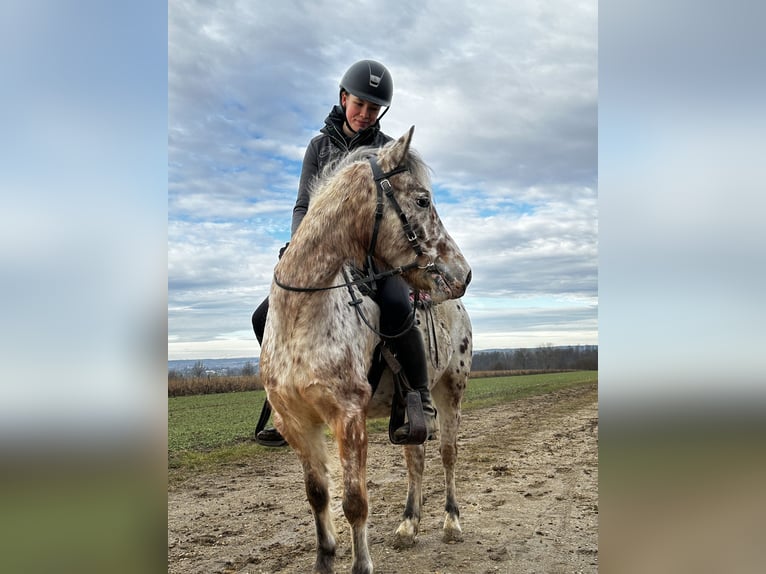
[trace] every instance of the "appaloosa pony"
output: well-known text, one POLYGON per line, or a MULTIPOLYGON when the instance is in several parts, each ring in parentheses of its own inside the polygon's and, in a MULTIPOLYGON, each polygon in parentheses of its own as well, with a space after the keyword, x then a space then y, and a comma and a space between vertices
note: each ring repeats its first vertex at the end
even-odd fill
MULTIPOLYGON (((332 574, 336 548, 335 531, 331 515, 327 448, 323 429, 328 425, 337 443, 343 479, 343 511, 352 531, 352 574, 370 574, 374 570, 367 543, 368 496, 366 487, 367 441, 366 417, 374 411, 375 416, 391 396, 390 377, 385 377, 374 397, 367 377, 379 336, 364 323, 378 324, 379 310, 373 300, 362 296, 358 305, 349 305, 350 291, 343 270, 348 262, 361 269, 370 254, 384 274, 400 274, 413 288, 428 294, 435 305, 430 318, 421 310, 419 316, 427 348, 439 339, 450 344, 437 347, 442 355, 430 365, 434 397, 440 423, 441 452, 448 486, 444 538, 460 538, 460 528, 454 491, 454 466, 461 399, 470 365, 471 349, 470 322, 459 300, 471 279, 471 269, 438 217, 432 201, 427 167, 410 147, 414 126, 402 138, 379 149, 363 149, 350 153, 331 174, 321 179, 306 215, 276 267, 269 298, 270 304, 260 360, 261 376, 274 412, 275 424, 302 462, 306 493, 315 519, 317 546, 314 573, 332 574)), ((413 543, 420 518, 423 445, 405 447, 409 476, 409 490, 404 520, 396 533, 403 545, 413 543)), ((350 288, 358 295, 358 284, 350 288)))

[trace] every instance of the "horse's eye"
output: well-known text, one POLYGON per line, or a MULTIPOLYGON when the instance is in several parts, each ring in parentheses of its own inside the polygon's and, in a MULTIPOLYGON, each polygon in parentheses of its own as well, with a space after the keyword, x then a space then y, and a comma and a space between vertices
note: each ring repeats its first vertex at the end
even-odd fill
POLYGON ((416 199, 416 203, 418 207, 422 208, 426 208, 430 206, 430 201, 428 197, 420 197, 416 199))

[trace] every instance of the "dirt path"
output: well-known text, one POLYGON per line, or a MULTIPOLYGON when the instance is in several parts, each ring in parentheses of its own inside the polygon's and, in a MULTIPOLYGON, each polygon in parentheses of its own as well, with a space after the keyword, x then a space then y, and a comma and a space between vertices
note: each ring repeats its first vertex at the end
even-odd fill
MULTIPOLYGON (((369 541, 376 574, 538 573, 543 574, 597 573, 598 569, 598 419, 597 388, 595 384, 526 399, 502 406, 470 411, 463 414, 457 475, 457 485, 464 541, 450 544, 441 543, 444 497, 442 470, 436 443, 428 443, 424 486, 425 506, 417 545, 411 549, 397 550, 390 543, 403 511, 407 478, 401 449, 390 444, 383 433, 370 438, 368 480, 370 502, 369 541)), ((175 574, 279 574, 311 572, 315 551, 313 520, 305 496, 299 464, 290 449, 274 449, 249 463, 214 474, 198 475, 168 493, 168 572, 175 574)), ((332 504, 338 533, 337 573, 350 572, 350 532, 340 507, 339 472, 335 466, 332 504)))

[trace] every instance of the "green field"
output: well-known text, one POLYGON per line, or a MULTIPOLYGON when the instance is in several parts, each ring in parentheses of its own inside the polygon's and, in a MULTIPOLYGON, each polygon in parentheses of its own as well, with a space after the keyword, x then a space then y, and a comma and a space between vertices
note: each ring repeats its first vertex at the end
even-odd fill
MULTIPOLYGON (((168 463, 171 474, 205 468, 218 463, 236 462, 256 452, 265 450, 274 451, 257 445, 252 439, 255 427, 265 395, 265 391, 249 391, 168 398, 168 463)), ((463 404, 464 411, 510 402, 517 399, 596 382, 598 378, 598 371, 577 371, 572 372, 474 379, 469 380, 463 404)), ((368 421, 370 432, 386 432, 387 420, 381 419, 368 421)), ((289 453, 289 448, 280 450, 289 453)))

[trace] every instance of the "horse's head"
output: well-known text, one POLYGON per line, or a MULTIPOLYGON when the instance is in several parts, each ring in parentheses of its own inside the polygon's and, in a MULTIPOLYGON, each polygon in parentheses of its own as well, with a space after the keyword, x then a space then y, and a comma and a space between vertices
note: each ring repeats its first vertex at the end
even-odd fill
POLYGON ((410 146, 414 129, 413 125, 401 138, 380 149, 375 160, 379 168, 376 184, 383 193, 383 212, 375 253, 376 257, 392 267, 406 266, 414 261, 418 261, 418 266, 412 266, 403 274, 404 278, 412 287, 429 293, 436 302, 463 296, 471 278, 471 269, 457 245, 443 225, 434 206, 427 167, 410 146))

